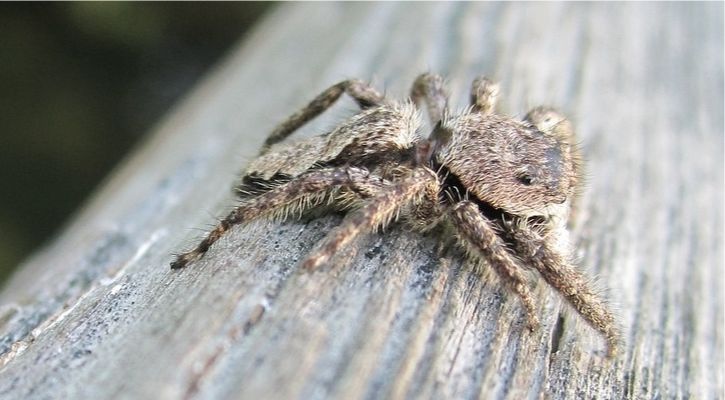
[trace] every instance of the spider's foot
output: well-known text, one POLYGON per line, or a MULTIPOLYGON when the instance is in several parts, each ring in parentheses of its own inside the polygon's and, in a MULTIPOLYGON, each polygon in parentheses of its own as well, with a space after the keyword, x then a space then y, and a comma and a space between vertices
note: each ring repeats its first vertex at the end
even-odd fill
POLYGON ((618 347, 610 344, 608 345, 607 346, 606 359, 611 360, 612 360, 617 357, 618 351, 618 347))
POLYGON ((200 258, 201 254, 196 251, 192 251, 177 256, 175 260, 172 262, 170 264, 171 269, 180 269, 185 267, 192 262, 199 258, 200 258))
POLYGON ((540 324, 539 320, 535 315, 531 313, 527 313, 527 322, 526 326, 529 331, 533 332, 538 330, 540 326, 540 324))
POLYGON ((617 335, 613 335, 607 338, 607 348, 606 359, 611 360, 615 359, 619 354, 622 343, 620 337, 617 335))

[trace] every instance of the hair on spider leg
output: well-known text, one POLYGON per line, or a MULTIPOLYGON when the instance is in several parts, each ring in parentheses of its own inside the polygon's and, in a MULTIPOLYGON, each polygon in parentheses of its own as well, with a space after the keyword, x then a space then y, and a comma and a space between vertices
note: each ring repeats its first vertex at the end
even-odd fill
POLYGON ((520 120, 497 112, 500 89, 497 83, 485 77, 475 78, 470 89, 470 105, 461 111, 451 113, 444 79, 428 72, 416 78, 407 98, 399 102, 362 81, 349 78, 329 87, 281 123, 268 136, 257 159, 252 160, 235 188, 241 203, 220 221, 195 248, 174 258, 172 269, 182 268, 204 256, 232 227, 265 217, 276 220, 299 219, 309 212, 343 212, 341 224, 330 231, 300 264, 308 271, 327 264, 339 250, 352 249, 356 238, 380 230, 398 221, 426 235, 438 235, 440 243, 446 240, 441 231, 452 232, 468 263, 488 267, 523 307, 529 328, 538 327, 538 298, 531 293, 527 273, 532 271, 562 298, 606 341, 608 357, 616 354, 621 336, 617 319, 590 280, 573 263, 566 224, 570 217, 571 205, 581 184, 581 158, 571 122, 551 107, 535 107, 520 120), (321 135, 285 142, 289 136, 332 106, 343 95, 349 96, 361 110, 321 135), (429 116, 430 136, 422 137, 422 111, 429 116))

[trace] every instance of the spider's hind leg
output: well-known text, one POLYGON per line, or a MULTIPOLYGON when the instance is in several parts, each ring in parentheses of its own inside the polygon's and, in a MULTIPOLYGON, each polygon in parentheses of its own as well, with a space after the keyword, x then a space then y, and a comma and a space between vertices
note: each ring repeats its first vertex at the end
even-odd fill
POLYGON ((275 128, 270 134, 262 147, 260 155, 265 154, 269 149, 273 145, 284 140, 296 130, 323 112, 334 104, 344 92, 355 100, 358 105, 363 109, 373 107, 381 104, 384 100, 384 96, 369 85, 359 80, 352 79, 340 82, 326 89, 303 108, 289 117, 275 128))
POLYGON ((221 238, 232 226, 250 221, 263 216, 270 215, 286 216, 291 213, 299 213, 318 205, 329 199, 336 188, 344 187, 356 192, 373 191, 375 187, 383 185, 383 180, 379 177, 372 175, 365 169, 350 167, 341 167, 313 171, 301 176, 245 202, 230 213, 192 250, 177 256, 171 264, 172 269, 182 268, 203 256, 212 244, 221 238))

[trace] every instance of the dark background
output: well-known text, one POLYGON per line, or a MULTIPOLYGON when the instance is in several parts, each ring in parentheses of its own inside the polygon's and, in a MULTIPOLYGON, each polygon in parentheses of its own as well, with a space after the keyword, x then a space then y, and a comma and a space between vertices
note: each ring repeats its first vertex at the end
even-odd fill
POLYGON ((6 279, 21 260, 52 237, 99 183, 133 146, 241 37, 257 18, 269 8, 270 3, 142 3, 118 2, 110 3, 79 2, 75 3, 0 3, 0 119, 2 126, 0 147, 0 282, 6 279))

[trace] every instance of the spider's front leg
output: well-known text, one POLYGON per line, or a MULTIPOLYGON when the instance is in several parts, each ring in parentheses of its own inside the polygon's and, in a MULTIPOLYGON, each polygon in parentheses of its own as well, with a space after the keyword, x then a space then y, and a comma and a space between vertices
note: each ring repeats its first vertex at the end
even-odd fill
POLYGON ((286 215, 290 212, 301 212, 324 202, 335 188, 347 188, 356 193, 370 193, 377 192, 384 184, 384 180, 379 177, 372 175, 365 169, 350 167, 342 167, 316 170, 305 174, 243 203, 229 214, 191 251, 178 255, 171 265, 172 270, 182 268, 204 255, 211 245, 221 238, 232 226, 249 221, 267 215, 286 215))
POLYGON ((489 222, 481 213, 476 204, 465 199, 454 206, 451 213, 452 219, 460 237, 462 246, 473 259, 487 261, 504 283, 508 287, 516 293, 521 300, 526 311, 529 329, 533 331, 539 327, 539 321, 536 315, 536 308, 521 267, 517 265, 513 256, 506 250, 506 246, 489 222))
POLYGON ((546 281, 552 287, 560 293, 588 323, 604 337, 607 343, 607 357, 615 356, 621 341, 621 334, 613 314, 609 309, 607 305, 593 290, 588 280, 579 270, 569 263, 567 257, 556 251, 554 246, 538 233, 522 224, 507 226, 508 234, 513 238, 517 252, 527 264, 533 266, 546 281))
POLYGON ((275 128, 270 134, 263 145, 259 155, 265 154, 272 145, 282 141, 303 125, 311 120, 329 108, 344 93, 346 93, 355 100, 358 105, 363 109, 369 108, 382 104, 384 100, 384 96, 369 85, 359 80, 352 79, 340 82, 326 89, 303 108, 289 117, 275 128))
POLYGON ((380 226, 384 226, 399 215, 404 207, 418 203, 431 188, 437 188, 439 184, 435 172, 427 168, 422 167, 414 169, 409 177, 396 184, 382 190, 368 201, 360 208, 346 215, 341 224, 328 234, 313 253, 306 258, 302 265, 306 270, 311 271, 324 264, 340 249, 344 247, 357 236, 374 230, 380 226))

